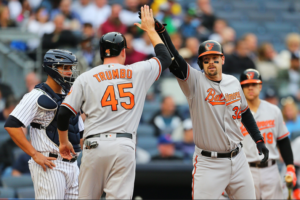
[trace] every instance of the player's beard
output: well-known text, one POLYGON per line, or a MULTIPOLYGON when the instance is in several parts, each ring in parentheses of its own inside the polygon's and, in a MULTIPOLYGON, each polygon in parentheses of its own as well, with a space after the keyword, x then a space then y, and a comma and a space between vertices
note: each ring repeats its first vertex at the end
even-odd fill
POLYGON ((209 72, 209 71, 208 67, 207 70, 205 70, 206 75, 210 77, 213 77, 217 75, 218 74, 217 69, 217 67, 215 67, 215 71, 213 72, 209 72))

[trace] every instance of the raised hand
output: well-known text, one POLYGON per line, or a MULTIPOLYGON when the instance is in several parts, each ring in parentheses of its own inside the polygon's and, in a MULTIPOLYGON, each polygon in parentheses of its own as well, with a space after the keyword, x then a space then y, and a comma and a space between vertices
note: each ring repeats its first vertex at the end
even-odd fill
POLYGON ((155 31, 155 24, 153 16, 153 12, 151 8, 150 10, 148 5, 143 5, 145 6, 141 7, 141 24, 137 23, 133 24, 135 25, 141 29, 147 32, 151 31, 155 31))

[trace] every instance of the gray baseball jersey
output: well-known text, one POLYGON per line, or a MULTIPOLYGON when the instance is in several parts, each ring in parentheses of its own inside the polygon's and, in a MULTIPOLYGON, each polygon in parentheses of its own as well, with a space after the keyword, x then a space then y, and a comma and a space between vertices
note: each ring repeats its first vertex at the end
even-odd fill
POLYGON ((222 79, 220 83, 209 80, 202 71, 198 71, 189 66, 188 69, 188 77, 184 80, 177 79, 179 84, 188 101, 191 118, 193 123, 194 141, 198 148, 210 151, 219 152, 227 152, 237 147, 239 143, 243 140, 243 136, 239 128, 241 123, 241 114, 248 109, 247 102, 239 82, 236 78, 230 75, 222 74, 222 79))
POLYGON ((125 66, 120 64, 107 64, 96 67, 91 70, 80 75, 75 81, 71 90, 65 99, 62 105, 66 106, 76 114, 81 109, 86 114, 84 138, 90 135, 107 132, 118 133, 131 133, 135 136, 142 112, 147 91, 154 81, 158 79, 161 73, 161 66, 160 61, 156 58, 152 58, 152 59, 125 66))
MULTIPOLYGON (((262 100, 256 113, 253 114, 256 121, 258 127, 261 132, 265 142, 266 146, 269 150, 269 158, 274 160, 279 159, 279 153, 277 147, 277 140, 281 140, 289 135, 289 133, 284 123, 282 115, 280 110, 278 107, 263 100, 262 100)), ((243 125, 242 124, 240 128, 242 133, 245 137, 243 142, 244 144, 244 150, 246 154, 248 162, 256 162, 260 161, 263 157, 263 155, 259 156, 257 153, 256 143, 254 142, 243 125)))

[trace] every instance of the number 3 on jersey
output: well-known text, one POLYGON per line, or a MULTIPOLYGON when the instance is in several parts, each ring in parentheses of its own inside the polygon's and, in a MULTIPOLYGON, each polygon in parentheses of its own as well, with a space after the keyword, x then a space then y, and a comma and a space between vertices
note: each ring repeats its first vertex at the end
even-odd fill
MULTIPOLYGON (((102 107, 111 106, 112 111, 117 111, 118 100, 116 99, 115 94, 115 90, 113 85, 109 85, 106 90, 102 98, 101 103, 102 107), (110 100, 109 98, 110 96, 110 100)), ((129 110, 133 108, 135 104, 134 100, 134 96, 132 93, 128 92, 124 92, 124 89, 131 88, 133 88, 132 83, 127 83, 123 84, 119 84, 118 87, 118 91, 120 98, 130 97, 130 103, 128 104, 124 102, 121 102, 121 106, 126 109, 129 110)))
POLYGON ((234 114, 233 116, 232 114, 232 118, 235 119, 240 119, 241 117, 241 111, 239 107, 237 106, 236 106, 233 108, 234 114))

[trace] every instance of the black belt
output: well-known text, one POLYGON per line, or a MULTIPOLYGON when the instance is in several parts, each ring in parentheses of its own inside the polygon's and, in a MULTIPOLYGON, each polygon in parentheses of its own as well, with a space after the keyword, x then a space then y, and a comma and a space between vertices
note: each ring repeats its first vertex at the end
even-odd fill
MULTIPOLYGON (((132 139, 132 134, 130 133, 116 133, 116 137, 123 137, 127 138, 132 139)), ((95 137, 99 137, 102 135, 100 134, 105 134, 105 133, 101 133, 99 134, 91 135, 86 137, 85 139, 93 138, 95 137)), ((109 135, 108 133, 107 135, 109 135)))
POLYGON ((274 161, 273 159, 271 162, 271 165, 269 165, 269 162, 262 163, 258 162, 253 162, 249 163, 249 165, 250 167, 263 168, 275 165, 276 163, 275 159, 274 161))
POLYGON ((46 129, 46 127, 41 125, 42 124, 40 124, 33 122, 29 124, 34 128, 39 129, 46 129))
MULTIPOLYGON (((77 160, 77 156, 74 157, 70 160, 63 158, 62 161, 67 162, 71 162, 72 163, 76 161, 77 160)), ((58 155, 57 154, 49 153, 49 157, 59 158, 58 157, 58 155)))
MULTIPOLYGON (((237 147, 237 148, 228 153, 216 153, 216 155, 214 156, 212 156, 212 152, 207 151, 203 150, 202 150, 201 154, 204 156, 209 157, 224 158, 231 158, 236 156, 237 154, 238 156, 239 151, 239 147, 237 147)), ((242 148, 242 144, 240 143, 241 144, 241 148, 242 148)))

